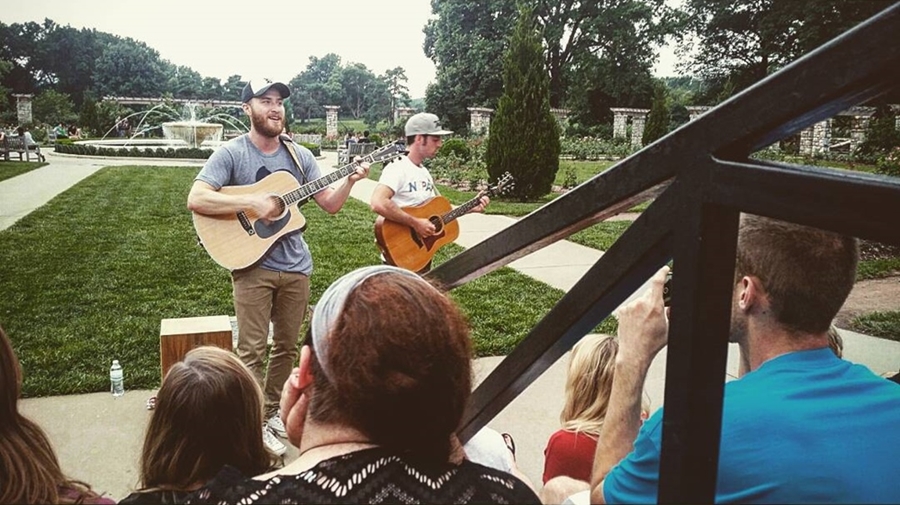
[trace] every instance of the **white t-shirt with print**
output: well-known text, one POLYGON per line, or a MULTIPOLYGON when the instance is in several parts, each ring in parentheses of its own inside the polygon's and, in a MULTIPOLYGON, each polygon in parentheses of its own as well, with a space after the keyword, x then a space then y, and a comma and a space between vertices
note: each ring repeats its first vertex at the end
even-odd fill
POLYGON ((419 205, 438 195, 431 175, 427 169, 416 165, 405 156, 385 166, 378 182, 392 189, 394 193, 391 200, 400 207, 406 207, 419 205))

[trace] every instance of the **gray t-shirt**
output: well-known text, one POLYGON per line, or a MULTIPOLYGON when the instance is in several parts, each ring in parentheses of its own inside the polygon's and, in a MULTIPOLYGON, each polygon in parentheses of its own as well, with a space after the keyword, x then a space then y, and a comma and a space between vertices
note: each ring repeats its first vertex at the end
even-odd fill
MULTIPOLYGON (((274 172, 281 170, 291 173, 301 185, 321 178, 322 174, 312 153, 302 146, 293 145, 305 173, 301 174, 286 148, 282 145, 275 153, 268 155, 261 152, 250 140, 247 133, 224 144, 211 155, 195 179, 205 182, 217 190, 224 186, 237 186, 254 184, 274 172)), ((275 243, 257 266, 274 271, 294 272, 311 275, 313 266, 310 251, 300 231, 283 236, 275 243)), ((288 212, 300 212, 293 205, 288 212)))

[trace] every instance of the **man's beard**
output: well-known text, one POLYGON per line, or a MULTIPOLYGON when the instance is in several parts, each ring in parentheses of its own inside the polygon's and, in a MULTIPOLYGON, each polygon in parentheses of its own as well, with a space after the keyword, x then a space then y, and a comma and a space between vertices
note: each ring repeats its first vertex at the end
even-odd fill
POLYGON ((746 340, 748 329, 746 317, 738 308, 736 303, 733 299, 731 314, 729 338, 729 342, 734 343, 744 343, 746 340))
POLYGON ((250 120, 253 129, 264 136, 273 138, 279 136, 283 129, 283 118, 274 123, 270 122, 266 114, 258 114, 251 109, 250 120))

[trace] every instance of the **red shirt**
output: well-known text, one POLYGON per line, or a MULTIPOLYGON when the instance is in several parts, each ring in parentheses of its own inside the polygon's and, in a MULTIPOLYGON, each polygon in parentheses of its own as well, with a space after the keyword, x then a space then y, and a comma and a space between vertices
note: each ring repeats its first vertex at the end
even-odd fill
POLYGON ((543 480, 544 484, 551 478, 562 475, 575 479, 590 482, 591 474, 597 442, 597 438, 582 432, 577 434, 573 432, 564 430, 557 430, 550 438, 544 452, 545 458, 543 480))

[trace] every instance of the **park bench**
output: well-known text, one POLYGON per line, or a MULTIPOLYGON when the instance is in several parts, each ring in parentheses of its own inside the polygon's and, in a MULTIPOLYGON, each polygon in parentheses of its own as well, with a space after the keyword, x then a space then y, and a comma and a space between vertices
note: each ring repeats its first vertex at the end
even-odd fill
MULTIPOLYGON (((30 154, 33 149, 26 148, 24 138, 17 136, 6 136, 0 143, 0 153, 2 153, 4 161, 9 161, 11 152, 12 153, 18 154, 20 162, 22 160, 24 154, 25 161, 30 161, 30 154)), ((40 155, 35 151, 39 161, 40 155)))
POLYGON ((375 151, 376 147, 376 143, 350 143, 346 149, 339 150, 338 155, 338 162, 340 166, 348 163, 356 156, 364 156, 375 151))

